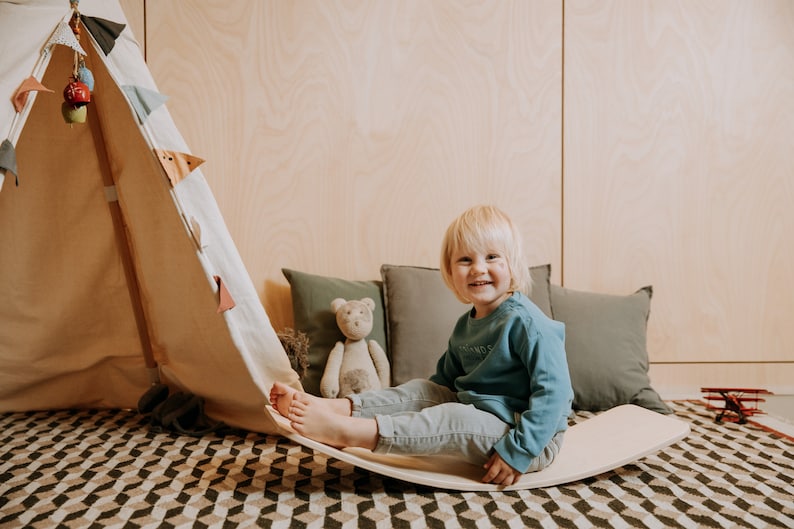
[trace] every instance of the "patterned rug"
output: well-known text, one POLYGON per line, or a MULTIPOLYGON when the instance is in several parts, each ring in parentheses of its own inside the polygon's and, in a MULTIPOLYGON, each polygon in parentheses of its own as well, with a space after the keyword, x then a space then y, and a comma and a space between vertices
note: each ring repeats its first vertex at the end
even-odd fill
MULTIPOLYGON (((389 528, 636 527, 659 528, 794 527, 794 442, 755 424, 716 423, 701 402, 672 402, 676 415, 689 422, 693 432, 685 440, 637 462, 593 478, 562 486, 513 492, 457 492, 431 489, 380 476, 320 454, 280 437, 240 431, 198 439, 151 431, 136 412, 112 410, 0 414, 0 528, 103 527, 142 527, 389 528)), ((578 414, 577 421, 590 415, 578 414)))

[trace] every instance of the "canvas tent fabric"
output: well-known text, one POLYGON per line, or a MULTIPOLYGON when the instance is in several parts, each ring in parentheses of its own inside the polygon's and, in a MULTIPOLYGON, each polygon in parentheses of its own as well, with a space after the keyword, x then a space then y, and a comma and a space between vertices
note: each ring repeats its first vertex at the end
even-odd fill
POLYGON ((168 112, 165 95, 159 93, 117 1, 81 0, 78 11, 91 22, 83 27, 79 44, 95 82, 85 124, 66 124, 61 114, 62 93, 74 68, 75 48, 62 32, 72 13, 68 0, 18 1, 0 3, 0 137, 3 147, 0 174, 0 411, 82 408, 132 408, 156 377, 174 388, 204 396, 208 415, 234 426, 269 433, 277 430, 264 410, 271 383, 278 379, 299 389, 300 383, 268 318, 201 171, 189 149, 168 112), (18 111, 15 105, 17 91, 30 76, 50 91, 31 89, 18 111), (181 158, 171 164, 183 173, 172 181, 158 154, 165 152, 181 158))

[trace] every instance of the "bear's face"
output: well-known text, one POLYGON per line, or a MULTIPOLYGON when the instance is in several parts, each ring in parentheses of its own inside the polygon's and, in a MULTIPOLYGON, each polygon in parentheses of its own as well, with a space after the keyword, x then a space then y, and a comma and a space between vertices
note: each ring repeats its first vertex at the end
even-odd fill
POLYGON ((351 340, 360 340, 369 335, 372 330, 373 324, 372 308, 363 300, 351 300, 343 303, 336 310, 336 317, 337 325, 345 336, 351 340))

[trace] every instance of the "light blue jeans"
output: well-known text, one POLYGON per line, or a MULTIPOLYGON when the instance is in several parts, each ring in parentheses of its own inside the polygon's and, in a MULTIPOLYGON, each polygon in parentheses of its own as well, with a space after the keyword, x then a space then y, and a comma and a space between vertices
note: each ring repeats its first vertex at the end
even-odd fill
MULTIPOLYGON (((425 379, 415 379, 396 387, 347 395, 352 404, 352 417, 375 418, 378 426, 379 440, 373 452, 386 454, 417 455, 451 455, 461 457, 476 465, 484 464, 493 452, 493 447, 512 427, 493 414, 459 402, 454 391, 425 379)), ((558 432, 549 444, 533 462, 527 472, 537 471, 549 465, 560 450, 564 433, 558 432)))

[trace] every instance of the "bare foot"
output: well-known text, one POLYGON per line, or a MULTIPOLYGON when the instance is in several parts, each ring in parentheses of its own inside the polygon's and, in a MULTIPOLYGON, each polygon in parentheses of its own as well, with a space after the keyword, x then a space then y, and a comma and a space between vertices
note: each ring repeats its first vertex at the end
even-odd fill
POLYGON ((304 395, 306 399, 316 399, 324 403, 328 407, 330 412, 340 415, 349 417, 352 412, 352 404, 347 398, 338 398, 328 399, 314 396, 295 389, 280 382, 275 382, 271 388, 269 398, 271 404, 284 418, 289 418, 290 407, 296 395, 304 395))
POLYGON ((297 390, 280 382, 275 382, 271 388, 269 398, 271 404, 284 418, 288 417, 290 406, 297 390))
POLYGON ((375 419, 367 419, 350 416, 350 405, 348 399, 324 399, 302 392, 296 392, 293 396, 288 415, 292 427, 296 432, 309 438, 338 448, 353 447, 363 447, 371 450, 375 448, 378 438, 378 431, 375 419))

